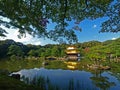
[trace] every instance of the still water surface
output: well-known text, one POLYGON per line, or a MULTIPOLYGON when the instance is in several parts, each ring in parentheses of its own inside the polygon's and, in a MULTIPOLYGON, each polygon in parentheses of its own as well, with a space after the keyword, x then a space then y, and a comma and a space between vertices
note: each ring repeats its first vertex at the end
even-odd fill
POLYGON ((54 69, 37 68, 33 68, 35 69, 24 69, 14 73, 20 73, 21 77, 21 81, 22 80, 27 83, 30 84, 39 85, 37 86, 41 85, 40 82, 42 81, 43 86, 45 90, 50 90, 49 87, 50 84, 52 87, 56 87, 56 89, 54 88, 56 90, 120 90, 120 82, 117 78, 113 76, 111 72, 103 71, 105 72, 97 71, 91 72, 76 70, 72 71, 74 70, 70 70, 54 69))

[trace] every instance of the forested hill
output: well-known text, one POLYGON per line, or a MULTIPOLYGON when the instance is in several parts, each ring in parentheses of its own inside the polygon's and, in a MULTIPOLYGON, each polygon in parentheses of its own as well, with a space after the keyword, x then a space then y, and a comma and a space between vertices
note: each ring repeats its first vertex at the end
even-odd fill
MULTIPOLYGON (((65 55, 65 50, 67 46, 70 46, 67 44, 48 44, 44 46, 36 45, 38 46, 34 45, 30 45, 32 44, 25 45, 21 43, 13 41, 14 40, 3 40, 5 41, 0 41, 0 56, 1 60, 3 58, 13 57, 12 56, 22 57, 24 58, 26 56, 43 57, 53 56, 56 57, 64 57, 65 55)), ((78 43, 74 44, 78 49, 82 57, 83 56, 92 57, 99 53, 103 57, 105 57, 107 53, 109 53, 113 54, 113 57, 120 57, 120 38, 119 38, 115 40, 110 40, 103 42, 95 41, 91 41, 82 43, 78 43)))

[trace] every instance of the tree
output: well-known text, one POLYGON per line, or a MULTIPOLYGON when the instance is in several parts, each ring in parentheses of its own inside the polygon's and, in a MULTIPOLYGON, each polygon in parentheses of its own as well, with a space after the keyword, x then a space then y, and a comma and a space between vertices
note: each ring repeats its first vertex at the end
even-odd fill
MULTIPOLYGON (((6 21, 3 19, 0 20, 0 24, 1 24, 9 28, 11 27, 14 28, 19 28, 20 36, 18 37, 25 36, 26 31, 27 32, 32 35, 37 35, 41 37, 43 36, 44 37, 50 38, 50 39, 59 41, 64 38, 66 38, 70 43, 75 42, 77 42, 77 37, 75 34, 74 30, 81 31, 81 29, 78 25, 80 24, 80 22, 86 19, 94 19, 102 17, 106 17, 109 19, 103 23, 102 26, 101 32, 119 32, 120 30, 120 16, 119 18, 120 12, 120 4, 119 0, 74 0, 0 0, 0 16, 5 17, 6 17, 10 20, 8 21, 6 21), (54 30, 49 30, 47 29, 47 25, 49 22, 53 22, 56 23, 54 30), (75 21, 75 26, 72 28, 68 29, 67 26, 69 26, 69 22, 71 21, 75 21)), ((0 28, 0 35, 3 36, 5 35, 6 31, 0 28)))
POLYGON ((30 56, 38 57, 38 54, 37 50, 30 50, 28 53, 29 57, 30 56))
POLYGON ((56 46, 54 46, 51 53, 53 57, 54 56, 56 57, 60 56, 60 49, 56 46))
POLYGON ((20 57, 24 55, 24 53, 20 47, 16 45, 10 45, 8 49, 8 53, 7 54, 11 56, 14 55, 18 57, 20 57))
POLYGON ((7 53, 9 45, 10 44, 6 44, 7 41, 0 41, 0 58, 3 58, 7 57, 7 53))
POLYGON ((44 55, 46 57, 51 56, 51 50, 53 49, 47 48, 46 49, 44 55))
POLYGON ((110 5, 109 6, 105 15, 106 16, 108 17, 108 20, 103 23, 102 22, 102 27, 101 32, 120 32, 120 24, 117 23, 120 23, 120 0, 112 0, 116 2, 113 6, 112 4, 110 5))

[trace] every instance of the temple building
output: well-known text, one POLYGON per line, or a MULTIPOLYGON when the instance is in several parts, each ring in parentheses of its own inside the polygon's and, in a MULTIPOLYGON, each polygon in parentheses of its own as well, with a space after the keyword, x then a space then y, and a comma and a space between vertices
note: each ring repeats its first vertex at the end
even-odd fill
POLYGON ((75 46, 69 46, 68 48, 67 46, 66 52, 67 56, 67 60, 77 60, 81 57, 80 56, 79 52, 75 46))

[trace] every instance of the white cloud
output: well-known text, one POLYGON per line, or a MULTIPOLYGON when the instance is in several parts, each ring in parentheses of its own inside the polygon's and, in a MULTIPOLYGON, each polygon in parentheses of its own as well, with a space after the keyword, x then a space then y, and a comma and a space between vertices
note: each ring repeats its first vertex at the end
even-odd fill
POLYGON ((41 44, 40 39, 39 41, 35 39, 37 38, 35 38, 29 34, 27 33, 26 32, 26 37, 24 37, 20 38, 22 39, 18 38, 19 33, 19 29, 9 29, 3 26, 0 26, 1 27, 5 29, 5 30, 9 33, 5 35, 8 36, 3 38, 4 37, 0 37, 0 40, 11 39, 17 42, 20 42, 25 44, 29 44, 40 45, 41 44))
POLYGON ((21 43, 27 42, 33 39, 33 37, 27 33, 26 32, 26 37, 24 37, 20 38, 22 39, 18 38, 19 33, 17 29, 13 34, 12 39, 13 39, 18 42, 23 42, 21 43), (14 35, 14 39, 13 37, 14 35))
MULTIPOLYGON (((18 29, 15 30, 15 29, 6 29, 7 32, 8 32, 8 34, 6 34, 7 37, 4 38, 3 39, 13 39, 14 41, 16 41, 16 42, 21 42, 24 43, 24 42, 27 42, 34 38, 32 36, 26 33, 26 37, 23 37, 21 39, 20 38, 18 38, 19 32, 18 32, 19 30, 18 29)), ((2 39, 2 38, 1 39, 2 39)))
POLYGON ((94 28, 96 28, 98 26, 94 24, 93 27, 94 28))
POLYGON ((37 42, 35 42, 34 45, 41 45, 41 42, 39 41, 37 42))
POLYGON ((116 40, 118 38, 113 37, 112 40, 116 40))
POLYGON ((39 38, 35 37, 32 36, 27 33, 26 32, 26 37, 24 37, 20 38, 22 39, 18 38, 19 33, 19 29, 9 29, 3 26, 0 26, 1 27, 5 29, 5 30, 9 33, 5 35, 8 36, 3 38, 4 37, 0 37, 0 40, 11 39, 17 42, 22 42, 20 43, 28 44, 41 45, 52 44, 56 44, 56 42, 53 42, 53 41, 46 38, 46 39, 39 38))

